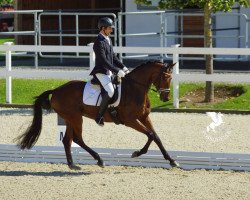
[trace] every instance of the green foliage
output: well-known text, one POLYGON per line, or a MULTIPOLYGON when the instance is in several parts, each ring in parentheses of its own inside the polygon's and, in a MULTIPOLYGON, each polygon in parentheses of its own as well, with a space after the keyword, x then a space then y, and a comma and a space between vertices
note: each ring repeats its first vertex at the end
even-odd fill
MULTIPOLYGON (((249 7, 250 5, 250 0, 159 0, 158 7, 161 9, 182 9, 192 7, 197 7, 203 10, 206 2, 208 1, 211 5, 211 8, 213 12, 221 11, 228 12, 226 11, 231 11, 232 6, 236 3, 245 7, 249 7)), ((148 6, 152 4, 152 1, 150 0, 135 0, 135 3, 138 4, 143 4, 148 6)))
POLYGON ((0 6, 6 4, 13 4, 14 0, 0 0, 0 6))
POLYGON ((11 4, 15 1, 13 0, 0 0, 0 5, 9 4, 11 4))

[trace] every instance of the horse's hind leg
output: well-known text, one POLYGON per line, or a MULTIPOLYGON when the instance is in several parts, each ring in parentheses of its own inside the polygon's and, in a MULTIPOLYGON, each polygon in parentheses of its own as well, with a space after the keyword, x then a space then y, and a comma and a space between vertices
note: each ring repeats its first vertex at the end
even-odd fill
MULTIPOLYGON (((143 128, 143 133, 147 135, 148 139, 148 140, 144 146, 141 150, 137 151, 134 152, 131 157, 133 158, 141 156, 142 154, 146 154, 151 143, 152 143, 153 139, 152 131, 154 130, 151 124, 152 123, 148 123, 144 122, 147 120, 140 120, 140 121, 145 127, 143 128), (147 131, 144 131, 145 130, 147 131)), ((142 130, 138 129, 140 130, 136 129, 141 132, 142 132, 142 130)))
POLYGON ((75 165, 74 165, 71 152, 71 146, 73 138, 73 130, 69 123, 67 121, 66 123, 66 132, 62 142, 63 142, 66 155, 68 165, 70 169, 76 170, 80 170, 81 168, 75 165))
POLYGON ((142 154, 146 154, 150 145, 152 142, 153 141, 151 136, 150 135, 146 135, 148 136, 148 140, 144 147, 140 150, 138 151, 133 152, 133 155, 132 153, 131 158, 133 158, 141 156, 142 154))
POLYGON ((148 137, 148 141, 147 142, 142 149, 134 152, 131 157, 134 158, 134 157, 138 157, 143 154, 147 153, 149 147, 153 140, 152 129, 148 126, 144 125, 144 123, 142 123, 142 122, 138 120, 133 120, 135 121, 131 121, 127 123, 125 123, 125 125, 130 127, 138 131, 143 133, 148 137))
POLYGON ((82 116, 75 119, 74 118, 73 133, 73 141, 80 146, 90 154, 94 159, 98 161, 97 163, 99 167, 104 167, 104 163, 102 159, 100 158, 99 154, 85 144, 82 138, 82 116))

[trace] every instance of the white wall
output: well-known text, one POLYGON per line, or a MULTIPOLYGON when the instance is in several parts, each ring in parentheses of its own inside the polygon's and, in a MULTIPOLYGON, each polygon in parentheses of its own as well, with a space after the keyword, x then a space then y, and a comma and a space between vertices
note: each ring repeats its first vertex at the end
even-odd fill
MULTIPOLYGON (((152 14, 141 14, 139 15, 126 15, 126 33, 144 33, 155 32, 159 33, 160 31, 160 15, 152 14)), ((139 37, 127 37, 126 40, 126 46, 146 46, 159 47, 160 45, 160 37, 158 36, 141 36, 139 37)), ((126 0, 126 12, 141 12, 137 10, 137 6, 134 2, 134 0, 126 0)), ((168 22, 167 29, 172 32, 175 31, 175 22, 174 17, 169 17, 168 22)), ((165 46, 170 46, 170 45, 175 43, 173 39, 168 39, 165 46)))
MULTIPOLYGON (((155 32, 159 32, 160 30, 160 17, 154 14, 146 15, 139 14, 141 15, 126 15, 126 33, 142 33, 155 32)), ((126 46, 147 46, 158 47, 160 46, 160 42, 159 37, 149 36, 143 36, 139 37, 135 36, 137 37, 127 37, 126 40, 126 46)), ((137 6, 134 2, 134 0, 127 0, 126 3, 126 12, 133 12, 138 11, 137 6)))
MULTIPOLYGON (((245 48, 245 38, 241 38, 238 43, 237 35, 245 36, 246 21, 244 17, 240 17, 240 22, 237 16, 231 16, 226 13, 224 17, 220 15, 216 16, 216 21, 215 28, 233 28, 240 27, 240 30, 221 31, 217 32, 217 35, 232 35, 236 38, 220 38, 216 39, 216 47, 238 47, 245 48)), ((133 33, 154 32, 160 32, 160 17, 155 15, 127 15, 126 18, 126 33, 133 33)), ((158 38, 150 37, 127 37, 125 46, 145 46, 160 47, 160 40, 158 36, 158 38)), ((166 21, 167 21, 166 27, 168 32, 173 32, 177 30, 175 16, 169 16, 166 21)), ((126 0, 126 12, 141 12, 137 10, 137 6, 134 2, 134 0, 126 0)), ((176 43, 174 38, 168 38, 165 46, 169 46, 176 43)), ((246 13, 250 19, 250 9, 241 8, 239 13, 246 13)), ((234 9, 233 13, 237 13, 238 11, 234 9)), ((249 25, 249 33, 250 31, 250 23, 249 25)))

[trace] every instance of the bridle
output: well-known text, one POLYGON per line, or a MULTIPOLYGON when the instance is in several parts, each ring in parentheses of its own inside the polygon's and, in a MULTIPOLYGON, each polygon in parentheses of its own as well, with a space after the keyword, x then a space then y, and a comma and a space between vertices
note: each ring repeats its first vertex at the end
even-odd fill
MULTIPOLYGON (((168 67, 166 66, 168 65, 164 64, 159 73, 157 79, 156 77, 157 84, 155 84, 156 90, 152 90, 159 93, 160 96, 162 92, 163 93, 168 93, 172 90, 169 88, 162 88, 158 85, 160 85, 160 82, 164 73, 163 74, 164 70, 168 67)), ((169 79, 168 77, 167 81, 169 79)))

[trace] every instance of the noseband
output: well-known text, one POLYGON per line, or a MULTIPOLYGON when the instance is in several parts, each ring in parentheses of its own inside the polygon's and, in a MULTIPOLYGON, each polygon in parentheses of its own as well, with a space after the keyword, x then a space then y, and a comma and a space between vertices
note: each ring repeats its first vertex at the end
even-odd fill
POLYGON ((167 89, 161 88, 159 88, 158 91, 159 94, 166 92, 170 92, 172 90, 169 88, 165 88, 167 89))

